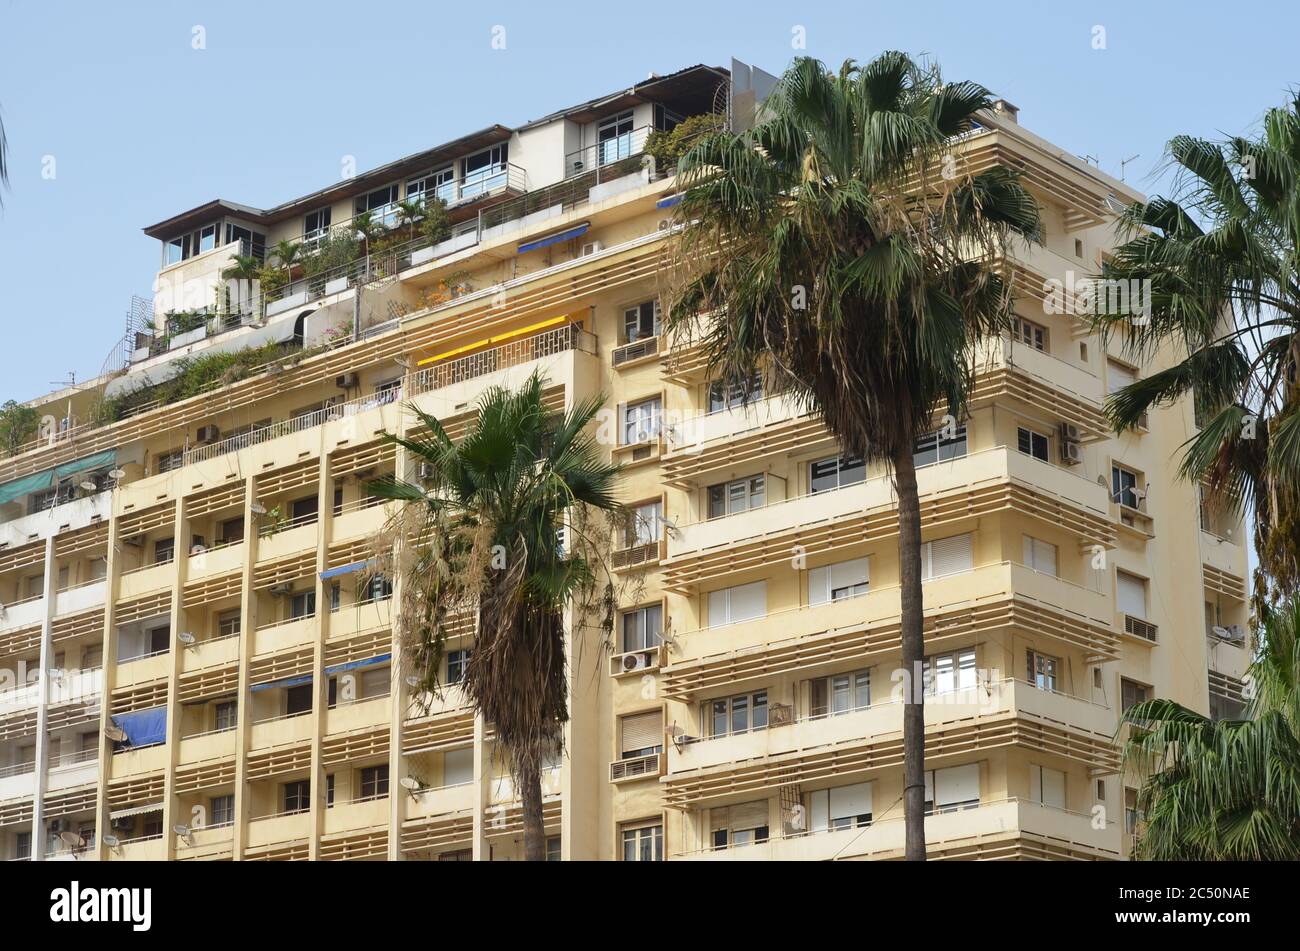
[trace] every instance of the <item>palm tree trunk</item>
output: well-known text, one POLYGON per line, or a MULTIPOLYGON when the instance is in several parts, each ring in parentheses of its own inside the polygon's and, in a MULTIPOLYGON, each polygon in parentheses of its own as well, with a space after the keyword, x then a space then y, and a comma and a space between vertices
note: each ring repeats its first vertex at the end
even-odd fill
POLYGON ((901 637, 902 663, 905 673, 903 681, 906 691, 903 716, 904 772, 905 857, 908 861, 924 861, 926 857, 924 822, 924 734, 922 664, 924 654, 921 567, 921 532, 918 494, 914 461, 910 441, 906 441, 895 455, 894 464, 898 506, 901 607, 901 637))
POLYGON ((536 762, 521 769, 519 778, 524 838, 524 860, 529 861, 545 861, 546 841, 543 819, 543 809, 540 768, 536 762))

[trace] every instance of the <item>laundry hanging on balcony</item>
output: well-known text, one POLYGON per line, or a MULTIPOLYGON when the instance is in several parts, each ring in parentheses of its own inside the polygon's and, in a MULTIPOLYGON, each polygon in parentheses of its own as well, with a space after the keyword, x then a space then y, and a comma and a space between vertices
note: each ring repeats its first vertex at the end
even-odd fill
POLYGON ((585 222, 577 226, 530 242, 520 244, 517 248, 517 253, 523 253, 549 246, 581 236, 590 228, 589 223, 585 222))
POLYGON ((391 661, 391 653, 386 653, 366 659, 334 665, 325 668, 324 673, 329 676, 348 671, 381 665, 391 661))
POLYGON ((125 745, 132 748, 166 743, 167 716, 165 706, 139 711, 112 715, 110 719, 126 736, 125 745))

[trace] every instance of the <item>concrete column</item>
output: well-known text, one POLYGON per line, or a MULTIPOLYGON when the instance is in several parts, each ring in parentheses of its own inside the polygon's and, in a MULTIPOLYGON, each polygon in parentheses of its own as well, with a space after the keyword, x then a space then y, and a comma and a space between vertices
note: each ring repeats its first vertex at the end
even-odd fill
POLYGON ((54 588, 57 576, 55 569, 54 538, 53 533, 46 539, 43 584, 45 610, 42 626, 38 676, 37 725, 33 788, 32 859, 43 862, 45 849, 44 820, 44 799, 47 783, 49 737, 47 733, 50 690, 50 672, 54 661, 51 627, 58 595, 54 588))
POLYGON ((180 750, 180 706, 178 698, 178 682, 185 646, 179 641, 182 619, 182 595, 187 573, 189 552, 189 525, 183 497, 178 497, 175 503, 173 527, 172 595, 169 616, 170 640, 166 717, 167 762, 164 777, 163 813, 164 859, 173 861, 176 856, 176 836, 172 829, 177 825, 189 825, 190 816, 179 814, 176 806, 174 789, 176 768, 180 750))
POLYGON ((246 556, 241 577, 241 599, 240 640, 238 666, 237 720, 235 750, 234 818, 233 859, 241 860, 247 845, 250 799, 248 794, 247 757, 251 733, 252 703, 249 679, 252 640, 257 621, 255 593, 253 589, 253 569, 257 558, 258 532, 252 505, 255 499, 255 477, 251 474, 245 478, 245 494, 243 510, 246 556))
POLYGON ((314 724, 311 752, 310 793, 310 825, 312 832, 309 847, 309 858, 314 861, 319 858, 320 838, 323 832, 326 806, 326 775, 322 759, 322 741, 326 731, 328 704, 328 681, 324 674, 324 642, 328 634, 330 618, 329 588, 320 576, 326 566, 333 519, 333 493, 330 485, 328 456, 324 443, 324 432, 326 427, 322 426, 318 471, 318 539, 315 574, 313 581, 316 598, 317 635, 314 642, 312 666, 314 702, 312 715, 314 724))

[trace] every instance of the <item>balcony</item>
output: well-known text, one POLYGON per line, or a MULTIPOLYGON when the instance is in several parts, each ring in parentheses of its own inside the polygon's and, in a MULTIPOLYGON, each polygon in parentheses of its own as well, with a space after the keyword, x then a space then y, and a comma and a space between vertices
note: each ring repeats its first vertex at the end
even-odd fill
POLYGON ((148 594, 164 590, 173 585, 177 576, 174 560, 169 558, 165 561, 143 565, 122 572, 119 581, 118 601, 133 600, 148 594))
MULTIPOLYGON (((902 767, 902 700, 892 698, 863 709, 834 716, 802 717, 789 725, 707 739, 680 737, 668 750, 665 789, 670 806, 720 805, 773 792, 780 785, 837 777, 869 778, 881 769, 902 767)), ((1083 699, 1037 689, 1022 681, 1006 680, 985 682, 971 689, 925 697, 927 762, 943 763, 949 756, 968 756, 972 751, 1015 744, 1037 754, 1075 762, 1099 772, 1116 772, 1119 758, 1112 741, 1117 715, 1110 709, 1083 699)))
POLYGON ((312 832, 311 818, 308 811, 304 810, 300 812, 280 813, 253 818, 248 825, 248 837, 247 846, 252 849, 308 839, 312 832))
MULTIPOLYGON (((1119 859, 1119 834, 1113 821, 1101 830, 1093 828, 1091 815, 1065 811, 1026 800, 1008 799, 982 803, 976 808, 928 815, 925 819, 925 834, 929 858, 1054 858, 1119 859)), ((904 851, 904 823, 901 817, 874 821, 870 826, 790 835, 747 846, 705 850, 669 856, 674 860, 699 861, 823 861, 841 859, 900 859, 904 851)))
POLYGON ((626 176, 639 170, 646 143, 653 130, 651 126, 642 126, 566 154, 564 166, 566 178, 595 174, 595 185, 626 176))
POLYGON ((99 748, 78 751, 62 755, 50 763, 47 778, 47 792, 51 793, 83 786, 91 786, 97 783, 99 773, 98 764, 99 748))
POLYGON ((181 663, 181 673, 188 673, 212 667, 220 667, 232 664, 237 661, 239 654, 240 636, 236 634, 202 640, 188 647, 183 651, 181 663))
POLYGON ((970 409, 977 409, 997 401, 1006 401, 1026 407, 1031 413, 1074 426, 1081 442, 1101 440, 1111 436, 1111 428, 1103 410, 1104 395, 1100 379, 1081 367, 1003 336, 983 341, 975 355, 975 383, 970 399, 970 409))
POLYGON ((172 661, 170 648, 155 652, 120 658, 115 673, 115 688, 122 689, 135 686, 166 678, 170 674, 172 661))
POLYGON ((55 596, 54 617, 58 618, 83 612, 96 608, 102 608, 106 602, 106 580, 100 579, 72 587, 65 588, 57 591, 55 596))
POLYGON ((386 694, 347 702, 340 702, 326 711, 325 732, 330 735, 350 732, 356 730, 368 730, 378 728, 387 728, 391 720, 392 705, 390 695, 386 694))
MULTIPOLYGON (((849 661, 896 656, 900 650, 900 587, 875 587, 865 594, 817 605, 802 605, 740 623, 680 632, 670 650, 660 683, 665 696, 687 701, 717 688, 753 686, 782 675, 814 676, 849 661)), ((926 646, 940 648, 956 639, 995 638, 1020 632, 1051 637, 1069 648, 1082 650, 1091 662, 1119 658, 1119 639, 1109 596, 1012 562, 999 562, 924 582, 926 646)))
POLYGON ((315 719, 309 710, 304 712, 273 717, 254 722, 251 727, 250 749, 262 749, 281 746, 292 746, 308 741, 314 733, 315 719))
MULTIPOLYGON (((681 526, 669 536, 664 586, 686 594, 700 584, 787 560, 797 544, 809 556, 893 537, 897 531, 897 515, 890 478, 878 477, 843 488, 791 498, 763 507, 681 526)), ((1085 545, 1114 546, 1114 527, 1108 516, 1107 489, 1073 473, 1004 447, 998 447, 918 469, 922 525, 935 528, 1007 510, 1071 532, 1085 545)))
POLYGON ((411 819, 474 811, 480 797, 480 788, 477 783, 468 782, 455 785, 422 789, 412 793, 411 800, 406 807, 406 818, 411 819))
POLYGON ((820 419, 787 397, 777 396, 717 412, 695 414, 667 427, 669 449, 663 460, 665 480, 678 487, 689 488, 704 476, 722 471, 735 471, 774 454, 813 449, 821 444, 830 449, 835 445, 820 419))
POLYGON ((177 759, 180 764, 191 764, 228 758, 234 755, 238 740, 238 729, 233 727, 227 729, 206 731, 189 735, 182 738, 177 759))

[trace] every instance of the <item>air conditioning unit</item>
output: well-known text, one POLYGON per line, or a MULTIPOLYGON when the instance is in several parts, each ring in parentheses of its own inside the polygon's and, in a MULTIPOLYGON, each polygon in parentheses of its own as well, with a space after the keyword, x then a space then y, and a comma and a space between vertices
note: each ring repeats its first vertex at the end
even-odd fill
POLYGON ((66 830, 67 826, 64 820, 55 819, 50 821, 48 825, 49 834, 55 835, 66 830))
POLYGON ((271 595, 276 596, 287 596, 293 593, 293 587, 292 583, 285 582, 271 586, 268 590, 271 595))
POLYGON ((1061 462, 1066 465, 1076 465, 1083 462, 1083 452, 1079 443, 1075 442, 1067 442, 1063 441, 1060 448, 1061 462))
POLYGON ((1246 638, 1246 633, 1245 628, 1241 625, 1234 624, 1228 626, 1226 630, 1227 634, 1226 639, 1235 642, 1244 642, 1246 638))
POLYGON ((672 225, 671 219, 663 219, 658 222, 657 227, 657 231, 666 231, 670 229, 672 225))
POLYGON ((215 443, 220 437, 220 431, 217 426, 208 424, 198 428, 197 435, 197 441, 201 444, 208 444, 215 443))
POLYGON ((357 386, 359 382, 358 375, 354 372, 349 372, 336 377, 335 386, 341 389, 348 389, 357 386))
POLYGON ((624 672, 632 672, 638 670, 642 670, 648 668, 648 659, 646 655, 642 653, 624 655, 622 659, 622 668, 624 672))
POLYGON ((1079 442, 1081 437, 1078 427, 1069 423, 1062 423, 1060 427, 1060 435, 1062 440, 1066 442, 1079 442))
POLYGON ((110 823, 112 829, 116 831, 131 831, 134 827, 134 823, 132 817, 122 817, 120 818, 112 819, 110 823))
POLYGON ((137 535, 122 539, 125 545, 137 548, 143 548, 145 540, 143 535, 137 535))
POLYGON ((604 246, 602 242, 598 240, 593 240, 582 245, 580 257, 584 257, 596 254, 604 250, 604 246))

